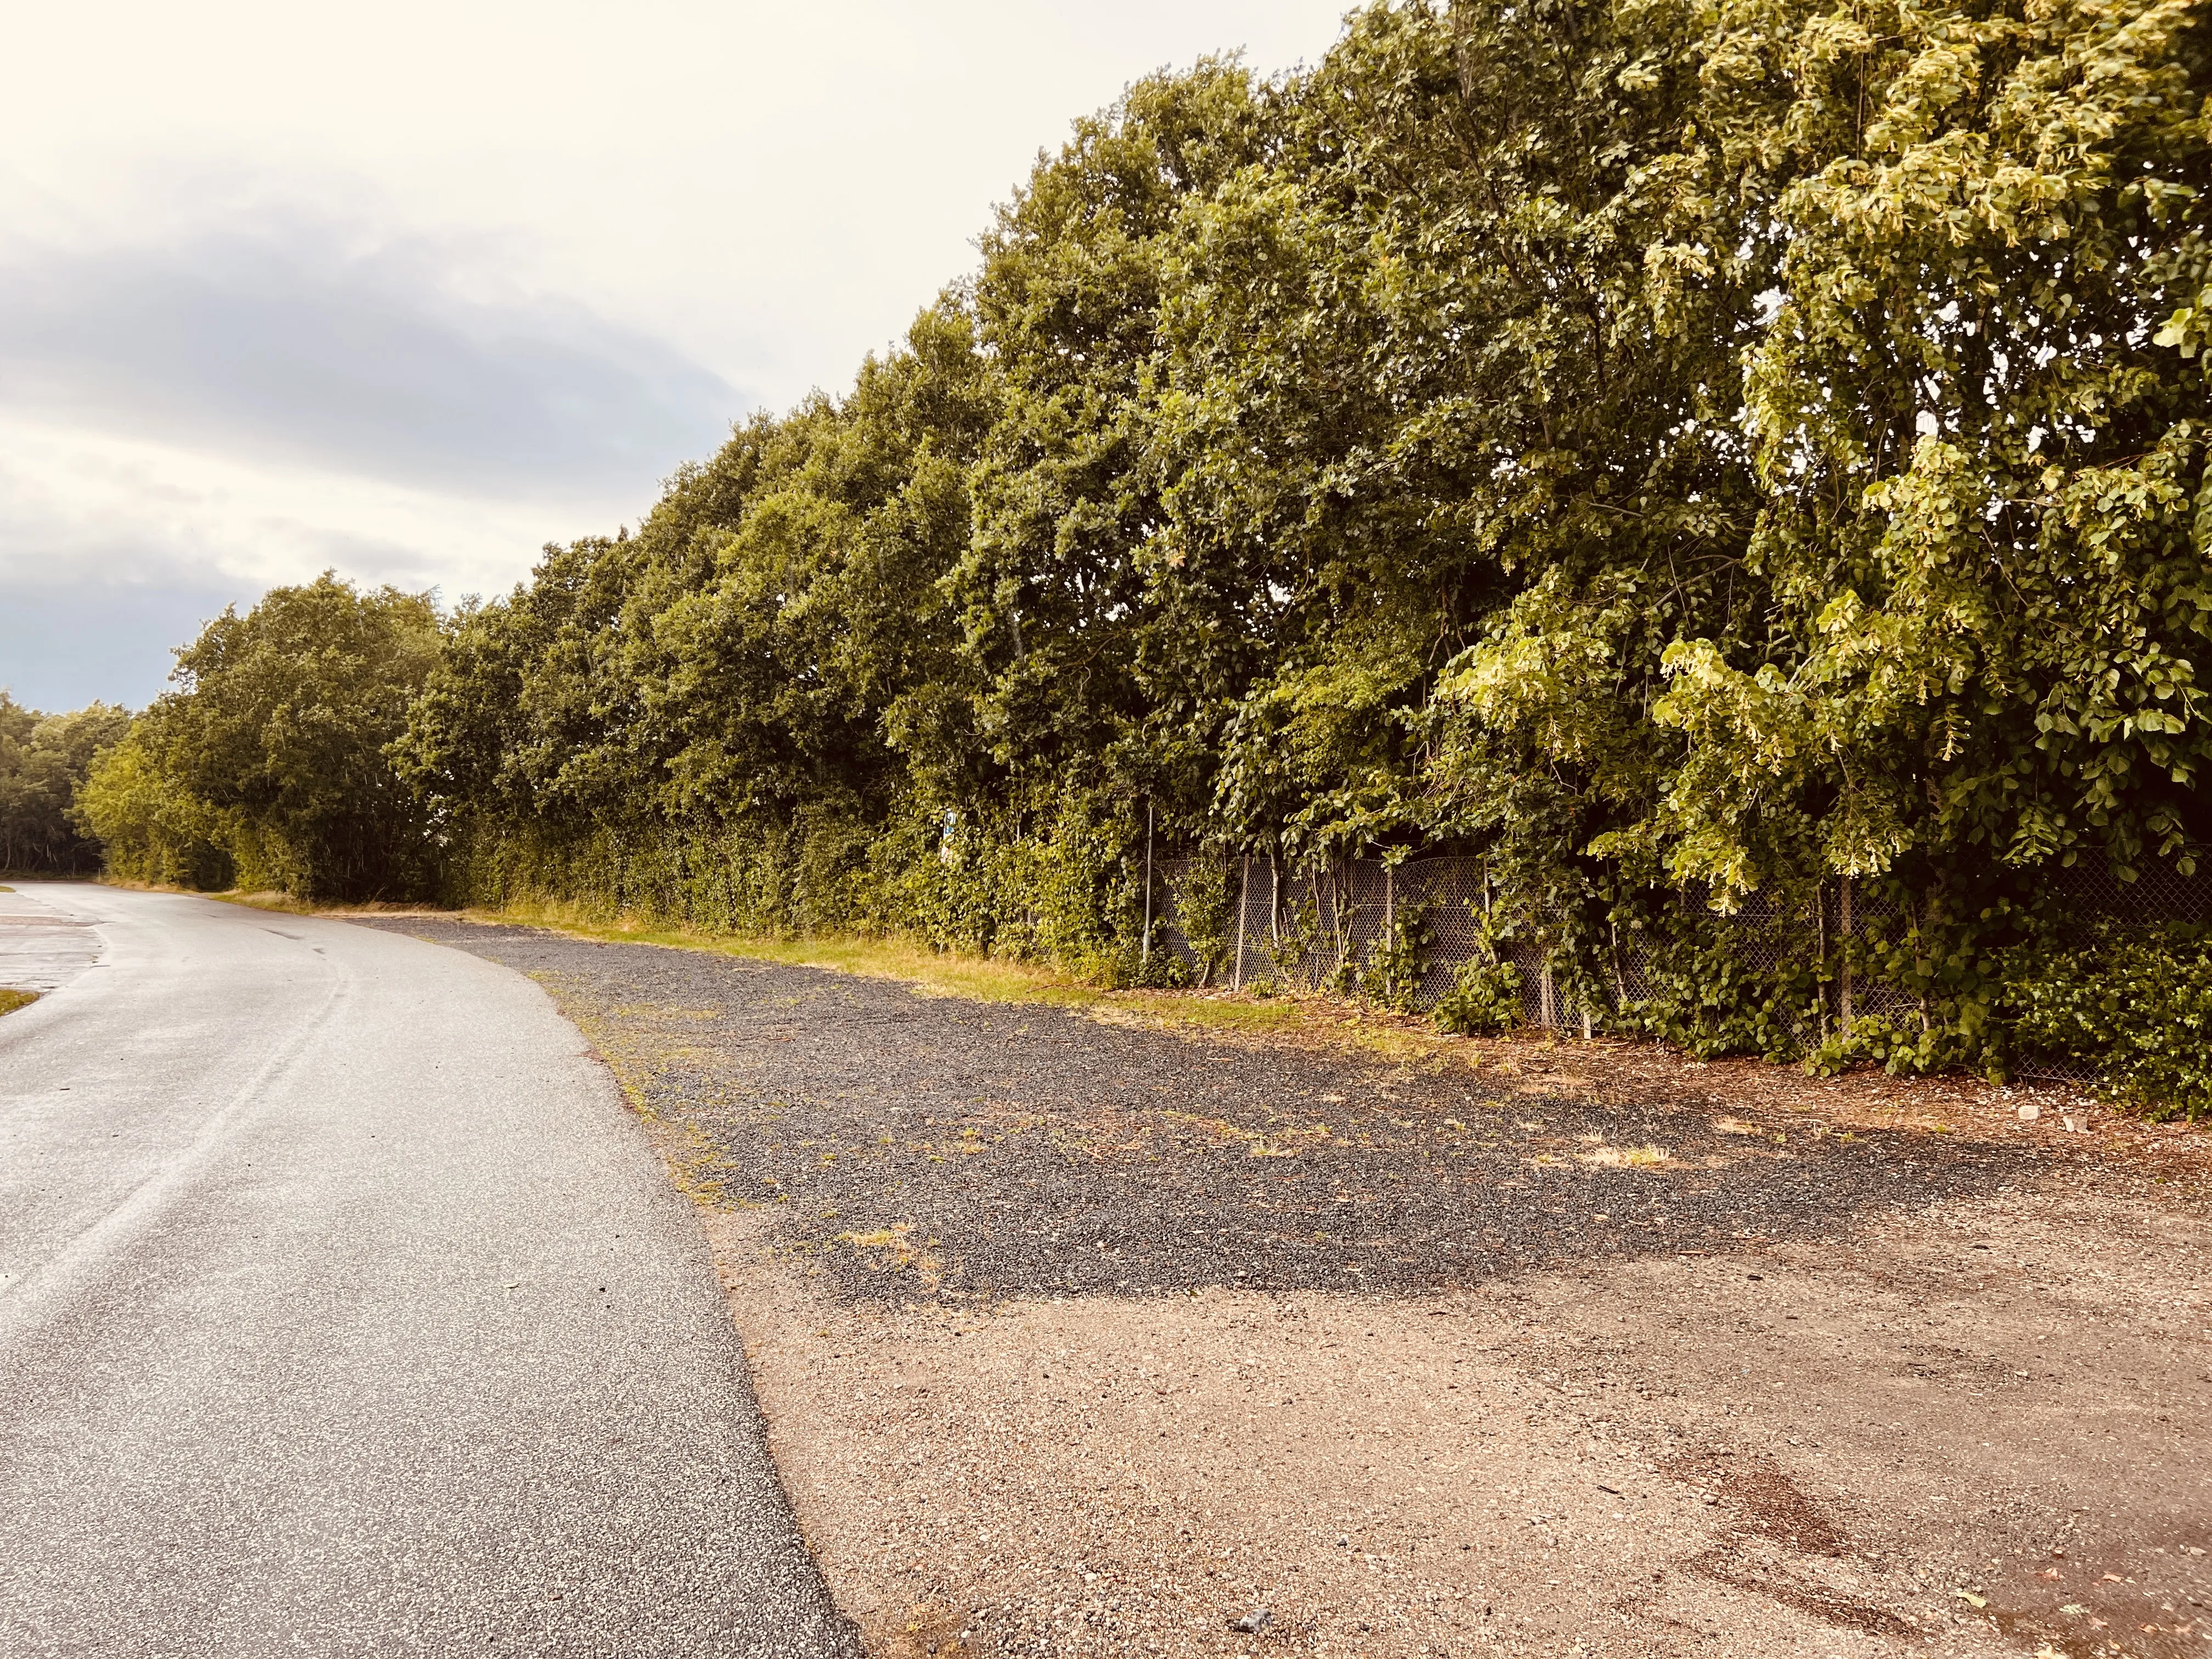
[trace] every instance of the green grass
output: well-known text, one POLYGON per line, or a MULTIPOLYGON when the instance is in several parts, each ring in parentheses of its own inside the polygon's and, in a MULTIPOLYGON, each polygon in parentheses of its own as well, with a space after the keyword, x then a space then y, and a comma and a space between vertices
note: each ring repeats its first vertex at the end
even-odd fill
POLYGON ((1383 1014, 1346 1000, 1318 996, 1101 988, 1042 966, 933 950, 899 939, 840 936, 798 939, 704 933, 623 918, 610 921, 569 905, 534 903, 461 913, 471 921, 545 927, 581 938, 698 951, 906 982, 919 994, 985 1002, 1059 1006, 1111 1021, 1132 1020, 1162 1027, 1194 1028, 1255 1038, 1319 1041, 1369 1050, 1403 1062, 1451 1055, 1472 1063, 1476 1052, 1465 1040, 1444 1036, 1424 1021, 1383 1014))
POLYGON ((655 926, 629 916, 609 921, 568 905, 533 903, 463 912, 470 921, 548 927, 578 937, 702 951, 909 982, 920 994, 988 1002, 1080 1005, 1103 1000, 1114 994, 1042 967, 963 954, 938 952, 907 941, 853 936, 801 938, 702 933, 688 928, 655 926))
POLYGON ((1464 1040, 1443 1035, 1425 1021, 1387 1014, 1343 999, 1300 994, 1104 988, 1037 964, 934 950, 901 939, 842 935, 804 938, 709 933, 623 916, 611 920, 579 905, 544 901, 455 912, 395 905, 330 906, 305 902, 279 892, 206 894, 224 902, 288 914, 441 915, 483 923, 544 927, 579 938, 706 952, 905 982, 919 995, 1004 1004, 1037 1004, 1065 1007, 1110 1021, 1134 1021, 1161 1027, 1194 1028, 1253 1039, 1318 1041, 1367 1050, 1401 1062, 1478 1060, 1475 1048, 1464 1040))
POLYGON ((0 988, 0 1017, 30 1005, 39 1000, 39 994, 26 990, 0 988))

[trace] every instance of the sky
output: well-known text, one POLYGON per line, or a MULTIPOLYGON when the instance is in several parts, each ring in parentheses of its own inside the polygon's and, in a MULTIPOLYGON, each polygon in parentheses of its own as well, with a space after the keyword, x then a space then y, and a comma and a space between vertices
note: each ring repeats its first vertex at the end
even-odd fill
POLYGON ((636 524, 678 463, 711 454, 737 419, 842 386, 944 286, 975 267, 975 239, 1042 150, 1142 74, 1230 51, 1269 73, 1321 57, 1351 0, 817 0, 812 4, 391 0, 378 7, 124 3, 15 9, 9 25, 10 95, 0 103, 0 689, 47 710, 100 699, 140 707, 162 690, 173 650, 225 606, 323 570, 456 599, 523 580, 544 544, 636 524))

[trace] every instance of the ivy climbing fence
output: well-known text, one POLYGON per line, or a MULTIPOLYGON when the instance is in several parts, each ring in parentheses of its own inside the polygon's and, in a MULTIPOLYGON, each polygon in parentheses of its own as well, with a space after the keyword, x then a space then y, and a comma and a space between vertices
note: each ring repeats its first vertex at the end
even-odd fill
MULTIPOLYGON (((1514 967, 1523 1024, 1591 1035, 1621 1012, 1657 995, 1657 945, 1637 930, 1617 931, 1604 944, 1596 1001, 1588 975, 1577 991, 1555 974, 1553 919, 1519 909, 1508 922, 1480 859, 1441 855, 1391 865, 1377 860, 1346 860, 1310 870, 1289 870, 1262 857, 1234 861, 1226 872, 1226 912, 1211 916, 1203 957, 1183 925, 1200 861, 1182 858, 1161 863, 1149 948, 1174 953, 1194 979, 1227 986, 1358 991, 1421 1012, 1434 1010, 1453 989, 1463 964, 1479 958, 1514 967)), ((1730 931, 1734 956, 1753 972, 1772 973, 1791 963, 1822 965, 1802 1007, 1787 1012, 1800 1047, 1809 1052, 1858 1022, 1879 1017, 1901 1026, 1925 1021, 1926 1006, 1913 992, 1854 970, 1849 942, 1895 933, 1908 920, 1893 903, 1844 878, 1824 882, 1814 897, 1797 905, 1755 892, 1720 924, 1730 931)), ((2050 886, 2073 913, 2132 925, 2212 924, 2212 872, 2183 873, 2171 863, 2151 862, 2130 882, 2100 864, 2053 872, 2050 886)), ((2093 1081, 2094 1072, 2058 1064, 2029 1066, 2026 1075, 2060 1080, 2093 1081)), ((1701 896, 1686 892, 1678 902, 1701 905, 1701 896)))

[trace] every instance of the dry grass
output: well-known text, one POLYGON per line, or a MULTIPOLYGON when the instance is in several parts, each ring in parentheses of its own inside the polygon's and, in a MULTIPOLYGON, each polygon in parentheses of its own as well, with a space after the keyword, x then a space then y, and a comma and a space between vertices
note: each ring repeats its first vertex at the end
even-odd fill
POLYGON ((1667 1168, 1674 1163, 1674 1154, 1655 1145, 1635 1146, 1616 1146, 1601 1144, 1577 1155, 1577 1161, 1594 1166, 1644 1170, 1667 1168))
MULTIPOLYGON (((303 900, 278 890, 245 891, 233 890, 222 892, 199 893, 195 896, 257 909, 299 915, 319 915, 336 917, 366 915, 394 915, 450 913, 429 910, 419 905, 374 902, 343 905, 333 905, 303 900)), ((189 890, 181 889, 164 888, 148 890, 189 890)))
POLYGON ((906 983, 919 995, 1062 1006, 1102 1022, 1193 1030, 1265 1048, 1287 1042, 1361 1052, 1413 1071, 1472 1070, 1504 1093, 1686 1106, 1730 1114, 1716 1123, 1723 1132, 1770 1137, 1781 1122, 1814 1113, 1831 1125, 2062 1141, 2094 1121, 2098 1136, 2176 1145, 2206 1133, 2136 1121, 2067 1085, 1996 1086, 1959 1075, 1903 1079, 1868 1069, 1844 1077, 1808 1078, 1800 1069, 1753 1059, 1698 1061, 1655 1042, 1535 1031, 1478 1039, 1443 1034, 1427 1018, 1323 994, 1191 990, 1107 989, 1036 964, 932 950, 905 940, 847 936, 803 938, 714 934, 626 915, 611 919, 575 904, 541 902, 454 912, 395 905, 318 906, 275 893, 207 896, 289 914, 456 916, 475 922, 541 927, 577 938, 651 945, 811 967, 906 983), (2039 1104, 2039 1123, 2014 1119, 2021 1103, 2039 1104))
POLYGON ((31 1005, 39 1000, 39 994, 26 990, 0 988, 0 1017, 31 1005))
MULTIPOLYGON (((1465 1042, 1435 1032, 1422 1021, 1375 1012, 1343 1000, 1322 996, 1105 988, 1045 966, 931 948, 898 939, 842 935, 805 937, 713 933, 625 915, 611 919, 576 904, 533 902, 496 908, 472 908, 459 913, 464 919, 482 923, 542 927, 577 938, 689 950, 907 982, 918 994, 1001 1004, 1039 1004, 1072 1008, 1107 1021, 1198 1028, 1224 1034, 1275 1039, 1289 1036, 1354 1045, 1401 1060, 1466 1048, 1465 1042)), ((339 916, 356 913, 405 914, 404 907, 303 907, 283 896, 222 895, 232 902, 339 916)))

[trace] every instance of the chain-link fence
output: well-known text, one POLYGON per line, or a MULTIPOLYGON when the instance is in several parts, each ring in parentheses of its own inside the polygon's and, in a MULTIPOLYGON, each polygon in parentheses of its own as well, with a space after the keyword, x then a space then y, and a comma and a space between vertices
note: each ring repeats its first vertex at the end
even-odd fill
MULTIPOLYGON (((1637 929, 1616 930, 1603 948, 1604 961, 1577 990, 1559 983, 1553 967, 1556 932, 1544 915, 1504 904, 1480 859, 1443 856, 1391 864, 1355 860, 1295 871, 1257 856, 1212 866, 1187 858, 1161 864, 1151 948, 1176 955, 1194 981, 1244 988, 1258 985, 1364 993, 1426 1012, 1443 1001, 1470 961, 1512 964, 1525 1024, 1589 1033, 1615 1014, 1660 994, 1657 943, 1637 929)), ((1799 903, 1754 892, 1718 924, 1729 929, 1732 957, 1763 976, 1802 966, 1808 991, 1802 1006, 1780 1012, 1807 1052, 1870 1018, 1907 1030, 1926 1024, 1929 1012, 1923 998, 1855 968, 1850 941, 1895 936, 1911 921, 1893 901, 1844 878, 1828 881, 1799 903)), ((2184 873, 2172 862, 2150 861, 2129 881, 2101 863, 2053 872, 2045 890, 2073 913, 2135 925, 2212 921, 2212 873, 2184 873)), ((2060 1063, 2029 1066, 2028 1076, 2087 1082, 2094 1073, 2060 1063)), ((1702 896, 1690 891, 1676 902, 1702 906, 1702 896)))

